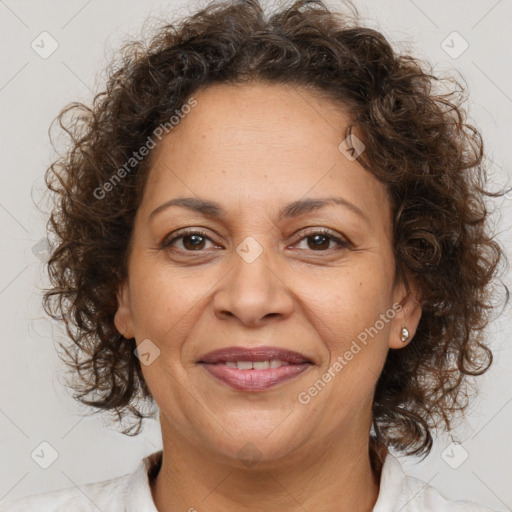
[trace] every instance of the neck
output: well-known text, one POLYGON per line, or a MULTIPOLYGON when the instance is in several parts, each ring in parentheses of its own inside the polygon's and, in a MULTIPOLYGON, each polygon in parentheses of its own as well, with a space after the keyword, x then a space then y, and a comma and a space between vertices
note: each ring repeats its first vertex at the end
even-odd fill
POLYGON ((322 439, 321 443, 313 443, 283 460, 269 462, 241 469, 228 461, 219 459, 188 443, 173 432, 172 438, 164 435, 162 466, 155 480, 151 483, 153 499, 159 511, 188 510, 219 512, 264 510, 268 512, 294 512, 298 510, 314 510, 318 512, 371 512, 378 496, 380 475, 373 472, 370 457, 368 436, 362 437, 357 442, 339 434, 330 440, 322 439))

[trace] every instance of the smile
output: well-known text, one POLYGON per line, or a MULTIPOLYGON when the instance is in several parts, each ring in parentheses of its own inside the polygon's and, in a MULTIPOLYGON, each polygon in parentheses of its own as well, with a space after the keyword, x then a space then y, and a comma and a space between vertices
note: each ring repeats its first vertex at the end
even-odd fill
POLYGON ((287 381, 301 374, 314 364, 303 355, 296 352, 280 349, 276 347, 243 348, 237 347, 232 347, 211 352, 202 357, 198 363, 212 376, 234 389, 242 391, 264 391, 287 381))

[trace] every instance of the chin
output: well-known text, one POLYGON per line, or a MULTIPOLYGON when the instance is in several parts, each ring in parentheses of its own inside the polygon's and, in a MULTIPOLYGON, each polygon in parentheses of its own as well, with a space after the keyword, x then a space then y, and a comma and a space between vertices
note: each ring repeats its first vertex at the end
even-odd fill
POLYGON ((216 446, 219 451, 219 455, 227 459, 227 463, 239 468, 267 470, 280 465, 280 462, 287 460, 290 456, 298 447, 296 440, 292 442, 289 436, 278 436, 272 439, 263 437, 251 439, 248 437, 238 437, 230 440, 227 444, 222 447, 216 446))
POLYGON ((217 453, 221 458, 225 458, 227 463, 242 468, 253 468, 257 465, 261 468, 269 468, 297 451, 311 436, 303 421, 293 424, 289 421, 293 416, 283 412, 277 420, 274 416, 255 419, 254 415, 241 421, 231 421, 225 424, 230 426, 224 430, 218 424, 217 435, 213 438, 204 438, 205 432, 201 430, 202 444, 208 444, 210 450, 217 453))

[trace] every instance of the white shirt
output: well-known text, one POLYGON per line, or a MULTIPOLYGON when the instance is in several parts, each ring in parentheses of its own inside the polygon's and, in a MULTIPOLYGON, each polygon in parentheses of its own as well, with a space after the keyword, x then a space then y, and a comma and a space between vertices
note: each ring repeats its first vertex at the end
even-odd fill
MULTIPOLYGON (((0 512, 96 512, 100 510, 104 512, 158 512, 152 498, 148 470, 155 470, 160 466, 162 453, 161 449, 142 459, 133 473, 102 481, 82 485, 80 489, 73 487, 33 495, 0 503, 0 512)), ((417 479, 405 474, 398 460, 387 452, 382 469, 379 495, 372 512, 494 512, 490 509, 478 504, 466 501, 448 501, 432 487, 417 479)))

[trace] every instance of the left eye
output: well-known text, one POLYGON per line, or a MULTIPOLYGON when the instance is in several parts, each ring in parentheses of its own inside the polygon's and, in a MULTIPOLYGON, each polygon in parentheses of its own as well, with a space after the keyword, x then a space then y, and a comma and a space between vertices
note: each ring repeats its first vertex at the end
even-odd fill
POLYGON ((327 250, 333 248, 328 246, 331 244, 329 243, 334 242, 336 246, 347 246, 348 244, 336 237, 331 234, 323 232, 314 232, 303 237, 298 241, 306 241, 308 248, 317 251, 327 250), (310 239, 313 242, 309 243, 310 239))

